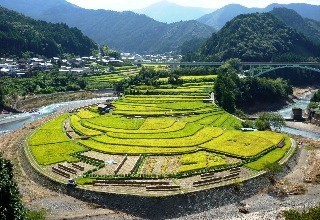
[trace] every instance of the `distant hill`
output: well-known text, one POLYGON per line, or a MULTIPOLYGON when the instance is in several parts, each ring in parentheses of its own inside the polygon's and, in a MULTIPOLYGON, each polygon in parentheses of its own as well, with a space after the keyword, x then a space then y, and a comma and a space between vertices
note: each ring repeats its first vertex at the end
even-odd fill
POLYGON ((237 16, 241 14, 246 14, 258 12, 260 13, 272 11, 274 8, 284 8, 291 9, 295 11, 303 17, 316 20, 316 21, 320 21, 320 6, 305 4, 272 4, 264 8, 248 8, 238 4, 230 4, 209 14, 203 16, 196 20, 213 27, 218 30, 222 28, 226 23, 237 16))
POLYGON ((320 22, 314 21, 316 20, 308 19, 304 18, 301 16, 295 11, 291 9, 283 8, 274 8, 270 13, 282 21, 287 25, 295 29, 299 32, 302 33, 307 37, 317 42, 320 42, 320 22))
MULTIPOLYGON (((112 48, 122 51, 128 52, 147 53, 157 53, 170 51, 176 49, 186 41, 195 38, 208 38, 214 32, 214 28, 205 25, 196 21, 179 22, 171 24, 167 24, 156 21, 144 15, 139 15, 130 11, 122 12, 118 12, 106 10, 89 10, 77 7, 63 0, 56 1, 58 5, 54 6, 53 0, 49 0, 52 4, 48 7, 41 8, 42 0, 0 0, 0 4, 4 4, 13 9, 20 10, 21 13, 26 13, 23 7, 23 4, 27 6, 30 2, 39 6, 36 18, 56 23, 63 22, 70 26, 79 28, 85 34, 100 44, 106 44, 112 48), (18 8, 16 4, 20 5, 18 8)), ((27 12, 33 14, 35 13, 27 12)))
POLYGON ((197 53, 189 54, 184 59, 190 61, 197 60, 224 61, 231 58, 238 58, 244 61, 263 61, 280 60, 281 58, 288 59, 298 58, 303 59, 309 57, 320 57, 320 46, 315 44, 297 31, 287 26, 281 21, 269 13, 254 13, 252 14, 240 15, 230 21, 219 31, 213 34, 199 50, 197 53))
POLYGON ((290 4, 272 4, 266 7, 267 11, 270 11, 274 9, 275 8, 285 8, 290 9, 295 11, 303 17, 306 18, 312 19, 320 22, 320 5, 315 5, 300 3, 294 3, 290 4))
POLYGON ((237 16, 241 14, 247 14, 257 12, 262 10, 258 8, 248 8, 244 6, 237 4, 230 4, 209 14, 203 16, 196 20, 202 23, 213 27, 218 30, 222 28, 226 23, 237 16))
POLYGON ((194 20, 204 15, 213 11, 214 11, 214 9, 210 9, 194 7, 186 7, 179 5, 166 1, 161 1, 154 4, 153 4, 146 8, 133 11, 137 13, 146 15, 158 21, 168 23, 172 23, 182 21, 194 20))
MULTIPOLYGON (((25 15, 29 16, 33 18, 40 18, 42 13, 47 10, 54 7, 65 5, 73 5, 64 0, 0 0, 0 5, 6 8, 8 8, 12 10, 17 11, 25 15)), ((74 5, 72 6, 74 7, 78 7, 74 5)))
POLYGON ((90 55, 93 49, 98 49, 96 44, 90 39, 82 34, 82 32, 76 28, 70 28, 64 24, 54 24, 42 21, 35 20, 13 11, 0 7, 0 55, 15 55, 19 56, 28 51, 32 53, 49 57, 58 56, 67 53, 78 55, 90 55))

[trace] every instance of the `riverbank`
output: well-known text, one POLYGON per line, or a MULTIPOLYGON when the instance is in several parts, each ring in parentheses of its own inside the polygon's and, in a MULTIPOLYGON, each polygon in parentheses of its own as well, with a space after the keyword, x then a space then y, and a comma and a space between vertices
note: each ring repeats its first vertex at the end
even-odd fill
POLYGON ((292 128, 304 131, 307 131, 316 133, 320 134, 320 127, 317 126, 313 124, 304 122, 293 122, 287 121, 286 124, 286 126, 292 128))
POLYGON ((0 111, 0 118, 7 117, 16 113, 35 111, 35 109, 45 106, 57 103, 73 101, 80 100, 90 99, 115 96, 113 89, 104 89, 106 90, 88 91, 65 92, 49 94, 27 95, 29 96, 19 97, 15 103, 12 107, 8 107, 0 111))
POLYGON ((279 102, 272 103, 256 102, 254 105, 244 109, 244 112, 249 115, 256 116, 260 113, 265 112, 274 112, 280 110, 278 109, 283 109, 287 107, 289 108, 291 106, 295 103, 300 100, 310 100, 313 95, 317 90, 318 86, 310 86, 306 87, 294 87, 293 90, 293 94, 289 96, 287 100, 283 100, 279 102))
POLYGON ((112 89, 108 89, 106 90, 88 91, 66 92, 49 94, 28 96, 21 98, 16 102, 15 107, 17 109, 21 111, 28 111, 44 106, 56 103, 72 101, 97 98, 111 96, 115 96, 112 89))

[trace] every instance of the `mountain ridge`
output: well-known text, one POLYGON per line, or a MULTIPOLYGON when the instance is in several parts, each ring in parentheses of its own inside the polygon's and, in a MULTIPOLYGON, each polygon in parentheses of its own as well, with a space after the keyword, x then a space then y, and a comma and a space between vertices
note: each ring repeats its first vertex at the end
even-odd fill
POLYGON ((155 19, 157 21, 168 23, 172 23, 182 21, 194 20, 204 15, 213 11, 215 10, 213 9, 204 8, 196 7, 191 7, 183 6, 173 3, 172 3, 165 0, 163 1, 157 2, 147 7, 142 9, 134 10, 133 11, 137 13, 146 15, 151 18, 155 19))
POLYGON ((0 54, 5 55, 14 55, 21 56, 23 53, 28 52, 38 55, 42 55, 48 57, 59 56, 65 53, 68 53, 78 55, 90 55, 92 51, 98 49, 97 45, 90 39, 82 34, 82 32, 76 28, 70 28, 64 24, 54 24, 43 21, 35 20, 29 17, 23 15, 17 12, 0 7, 0 41, 1 45, 0 50, 0 54))
MULTIPOLYGON (((99 9, 101 10, 91 10, 78 7, 71 4, 64 0, 60 0, 56 6, 49 9, 43 8, 42 13, 38 12, 37 19, 58 23, 65 23, 70 26, 79 28, 85 34, 100 44, 106 44, 111 48, 125 52, 148 53, 160 53, 175 50, 186 41, 195 38, 208 38, 215 30, 211 27, 196 21, 177 22, 170 24, 166 24, 155 20, 144 15, 139 15, 133 12, 127 11, 121 12, 99 9)), ((12 9, 16 7, 15 3, 21 4, 26 4, 26 0, 10 0, 12 9)), ((4 2, 9 2, 9 0, 0 0, 0 4, 4 2)), ((33 2, 41 2, 41 0, 29 0, 33 2)), ((23 13, 23 10, 19 12, 23 13)))
POLYGON ((271 4, 264 8, 250 8, 243 6, 239 4, 230 4, 223 7, 209 14, 202 16, 196 20, 200 22, 208 25, 213 27, 218 30, 222 28, 226 23, 237 16, 241 14, 258 13, 270 12, 275 8, 285 8, 290 9, 295 11, 303 17, 315 20, 320 22, 320 6, 301 3, 283 4, 279 4, 275 3, 271 4))
POLYGON ((210 61, 225 61, 231 58, 238 58, 243 61, 256 62, 285 61, 291 61, 295 62, 304 61, 309 61, 310 57, 320 57, 320 45, 313 42, 308 39, 302 34, 290 27, 270 13, 253 13, 251 14, 243 14, 236 17, 227 23, 222 29, 215 33, 199 48, 197 52, 187 54, 184 58, 185 61, 205 60, 210 61))

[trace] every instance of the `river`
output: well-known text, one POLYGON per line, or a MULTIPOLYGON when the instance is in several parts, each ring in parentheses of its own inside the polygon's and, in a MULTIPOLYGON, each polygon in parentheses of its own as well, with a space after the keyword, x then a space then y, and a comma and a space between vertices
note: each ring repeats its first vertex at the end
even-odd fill
MULTIPOLYGON (((297 100, 291 105, 284 108, 278 111, 278 113, 282 115, 285 118, 291 118, 292 108, 295 107, 303 109, 306 109, 308 105, 310 102, 310 100, 313 95, 315 91, 314 92, 306 94, 306 96, 297 100)), ((320 139, 320 134, 315 132, 299 130, 294 128, 286 127, 284 127, 280 130, 282 131, 290 134, 299 135, 309 138, 320 139)))
POLYGON ((99 103, 100 103, 108 99, 116 99, 116 97, 105 97, 103 98, 97 98, 85 100, 80 100, 74 101, 64 102, 53 104, 39 108, 34 112, 29 112, 18 114, 14 114, 10 115, 0 118, 0 136, 4 134, 9 132, 14 131, 22 127, 27 123, 29 123, 35 120, 49 115, 54 113, 61 112, 69 111, 76 108, 83 106, 99 103))
MULTIPOLYGON (((6 117, 0 118, 0 136, 4 134, 18 129, 22 127, 27 123, 31 122, 35 120, 49 115, 58 112, 68 111, 78 107, 93 104, 99 103, 108 99, 116 99, 116 97, 99 98, 84 100, 72 101, 53 104, 39 108, 37 111, 29 113, 30 112, 24 113, 11 115, 6 117)), ((298 107, 303 109, 307 108, 311 98, 310 94, 307 96, 298 100, 293 104, 282 109, 278 111, 283 117, 287 118, 291 117, 291 112, 293 107, 298 107)), ((308 131, 304 131, 287 127, 282 128, 283 133, 284 132, 296 135, 299 135, 310 138, 320 138, 320 134, 308 131)))

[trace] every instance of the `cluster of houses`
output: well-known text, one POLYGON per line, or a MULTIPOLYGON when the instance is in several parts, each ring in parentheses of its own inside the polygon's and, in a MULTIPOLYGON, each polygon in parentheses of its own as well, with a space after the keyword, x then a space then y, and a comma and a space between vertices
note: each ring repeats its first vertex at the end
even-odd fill
POLYGON ((91 56, 89 57, 74 58, 66 59, 62 59, 58 57, 48 58, 50 59, 38 58, 27 58, 29 59, 22 58, 18 59, 6 58, 0 58, 0 77, 10 75, 23 76, 27 74, 32 74, 32 71, 39 70, 46 71, 50 71, 54 69, 59 69, 59 73, 75 73, 82 74, 100 70, 98 68, 99 65, 107 66, 111 65, 116 66, 123 65, 124 61, 120 60, 110 57, 106 56, 102 57, 95 57, 91 56))
POLYGON ((41 58, 34 58, 26 59, 22 58, 20 59, 4 58, 0 58, 0 76, 3 75, 24 75, 28 73, 33 70, 50 70, 54 68, 54 66, 51 61, 52 60, 45 60, 41 58))
POLYGON ((125 60, 131 62, 172 62, 176 61, 181 60, 182 56, 180 55, 178 55, 172 52, 168 52, 168 53, 161 54, 147 55, 143 55, 132 53, 134 54, 128 53, 121 53, 122 60, 125 60))

